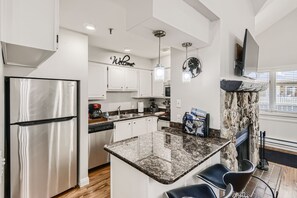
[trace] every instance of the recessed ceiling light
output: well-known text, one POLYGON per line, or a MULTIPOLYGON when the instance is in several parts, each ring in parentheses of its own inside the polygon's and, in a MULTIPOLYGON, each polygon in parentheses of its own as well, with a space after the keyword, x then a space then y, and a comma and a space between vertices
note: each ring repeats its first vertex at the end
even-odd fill
POLYGON ((87 30, 94 31, 96 30, 95 26, 92 24, 84 24, 84 26, 87 30))
POLYGON ((124 52, 131 52, 131 49, 126 48, 125 47, 124 52))

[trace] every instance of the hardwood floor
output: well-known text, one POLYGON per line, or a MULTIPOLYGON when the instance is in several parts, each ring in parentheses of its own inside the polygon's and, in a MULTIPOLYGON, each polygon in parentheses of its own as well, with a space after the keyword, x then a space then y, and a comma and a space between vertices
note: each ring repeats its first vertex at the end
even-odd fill
MULTIPOLYGON (((54 198, 110 198, 110 167, 106 166, 95 170, 89 173, 90 184, 82 188, 76 187, 78 188, 71 189, 54 198)), ((292 168, 287 166, 279 165, 283 167, 283 176, 282 180, 279 194, 278 198, 297 198, 297 169, 292 168)))
POLYGON ((106 166, 101 168, 93 170, 89 173, 89 177, 90 181, 89 185, 86 186, 81 188, 77 187, 73 189, 71 189, 55 197, 56 198, 110 198, 110 166, 106 166))

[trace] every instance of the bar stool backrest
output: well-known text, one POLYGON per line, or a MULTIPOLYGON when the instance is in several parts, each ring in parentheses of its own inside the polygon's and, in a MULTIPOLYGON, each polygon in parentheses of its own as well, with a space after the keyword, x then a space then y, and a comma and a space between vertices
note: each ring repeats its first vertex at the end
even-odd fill
POLYGON ((242 163, 242 170, 240 171, 235 172, 233 171, 228 172, 223 175, 223 179, 226 185, 231 184, 232 184, 233 188, 235 192, 241 192, 244 188, 248 182, 250 178, 255 170, 255 165, 254 167, 253 163, 248 160, 243 160, 242 163))

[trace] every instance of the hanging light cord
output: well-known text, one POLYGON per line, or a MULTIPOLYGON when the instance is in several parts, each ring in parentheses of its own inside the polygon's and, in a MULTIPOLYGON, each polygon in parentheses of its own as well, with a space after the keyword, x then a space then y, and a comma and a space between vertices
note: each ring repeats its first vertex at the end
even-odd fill
POLYGON ((159 51, 158 64, 160 67, 160 57, 161 43, 161 37, 159 37, 159 51))

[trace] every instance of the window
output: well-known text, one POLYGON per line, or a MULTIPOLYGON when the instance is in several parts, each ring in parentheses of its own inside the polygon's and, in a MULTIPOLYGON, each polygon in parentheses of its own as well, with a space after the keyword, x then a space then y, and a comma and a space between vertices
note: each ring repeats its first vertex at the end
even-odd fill
POLYGON ((297 71, 284 71, 278 72, 273 71, 271 72, 262 72, 257 74, 257 80, 260 82, 269 82, 269 88, 264 92, 260 92, 260 98, 259 105, 261 110, 279 111, 284 112, 293 112, 297 113, 297 71))
POLYGON ((275 110, 279 111, 292 112, 297 112, 297 97, 296 93, 297 85, 297 71, 287 71, 283 72, 276 72, 276 87, 275 106, 275 110))
MULTIPOLYGON (((260 92, 260 96, 259 105, 260 109, 265 110, 269 110, 270 106, 269 99, 269 94, 270 86, 267 87, 269 88, 265 91, 260 92)), ((269 83, 269 72, 263 72, 261 73, 257 73, 257 81, 260 82, 264 82, 269 83)))

